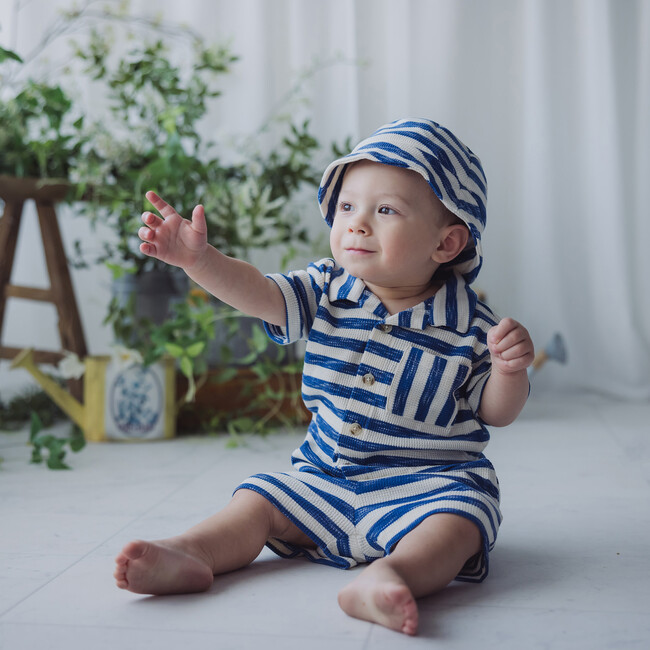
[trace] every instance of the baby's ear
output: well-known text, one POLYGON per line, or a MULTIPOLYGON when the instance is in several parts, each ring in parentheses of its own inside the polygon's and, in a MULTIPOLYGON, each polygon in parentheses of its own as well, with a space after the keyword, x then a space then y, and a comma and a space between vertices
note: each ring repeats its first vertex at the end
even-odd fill
POLYGON ((469 231, 466 225, 462 224, 452 224, 442 228, 440 242, 432 258, 440 264, 452 261, 456 257, 463 251, 466 246, 469 236, 469 231))

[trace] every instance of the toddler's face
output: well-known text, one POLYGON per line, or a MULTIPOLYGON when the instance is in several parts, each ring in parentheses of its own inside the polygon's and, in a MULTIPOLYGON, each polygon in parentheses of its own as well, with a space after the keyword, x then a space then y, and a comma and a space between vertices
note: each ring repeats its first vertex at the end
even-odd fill
POLYGON ((351 165, 345 172, 330 236, 332 253, 337 262, 353 275, 364 280, 371 290, 378 288, 398 289, 427 286, 439 264, 435 258, 444 225, 444 207, 423 178, 417 172, 370 161, 361 161, 351 165))

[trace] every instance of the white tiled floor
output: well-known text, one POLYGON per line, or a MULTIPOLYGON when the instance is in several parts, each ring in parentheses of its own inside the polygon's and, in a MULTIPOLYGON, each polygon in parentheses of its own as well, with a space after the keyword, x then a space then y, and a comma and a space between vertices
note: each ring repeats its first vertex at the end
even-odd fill
POLYGON ((157 598, 135 596, 113 587, 111 560, 125 542, 135 537, 153 538, 175 534, 224 505, 234 485, 255 471, 284 468, 300 436, 283 434, 248 439, 246 447, 226 450, 224 438, 184 438, 162 443, 136 444, 95 444, 68 458, 74 470, 58 473, 28 463, 27 433, 0 433, 0 606, 0 648, 4 650, 78 648, 88 649, 257 648, 362 650, 406 648, 561 649, 650 648, 650 404, 612 402, 595 396, 560 396, 549 394, 533 397, 518 421, 508 429, 494 430, 488 452, 501 478, 505 519, 491 561, 491 576, 481 585, 454 584, 438 595, 421 601, 421 635, 413 639, 345 616, 336 605, 336 592, 351 579, 352 574, 298 560, 281 560, 266 550, 249 569, 219 578, 207 594, 157 598))

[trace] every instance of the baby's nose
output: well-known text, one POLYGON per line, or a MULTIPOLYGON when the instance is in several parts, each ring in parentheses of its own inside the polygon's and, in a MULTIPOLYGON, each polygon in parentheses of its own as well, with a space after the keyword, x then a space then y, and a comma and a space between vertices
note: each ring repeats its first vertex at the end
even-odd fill
POLYGON ((368 234, 369 230, 369 226, 368 221, 362 213, 357 213, 348 223, 348 231, 351 233, 368 234))
POLYGON ((362 224, 351 224, 348 226, 348 230, 350 233, 354 233, 367 234, 367 228, 362 224))

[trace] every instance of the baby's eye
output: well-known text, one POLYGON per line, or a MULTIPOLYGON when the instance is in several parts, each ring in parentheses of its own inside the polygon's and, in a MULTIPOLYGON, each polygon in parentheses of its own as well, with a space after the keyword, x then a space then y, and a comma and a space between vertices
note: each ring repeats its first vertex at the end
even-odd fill
POLYGON ((396 211, 388 206, 381 206, 378 211, 380 214, 389 215, 396 214, 396 211))
POLYGON ((353 209, 351 204, 346 202, 341 202, 339 205, 339 210, 342 212, 348 212, 352 210, 353 209))

